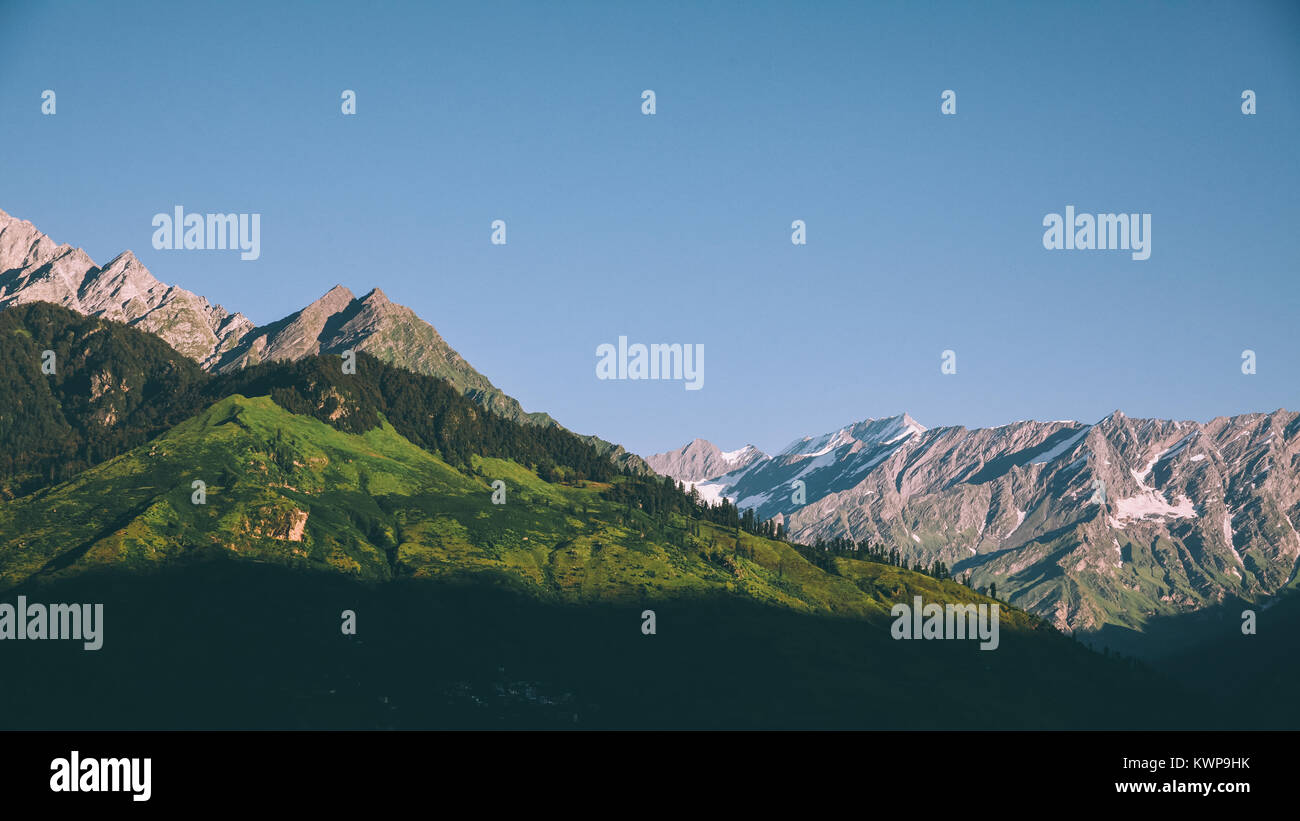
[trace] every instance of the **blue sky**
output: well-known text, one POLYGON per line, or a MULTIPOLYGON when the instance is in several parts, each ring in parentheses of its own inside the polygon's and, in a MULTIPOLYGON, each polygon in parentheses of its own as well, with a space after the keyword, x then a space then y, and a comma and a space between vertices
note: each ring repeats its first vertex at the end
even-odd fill
POLYGON ((767 3, 339 4, 0 3, 0 207, 104 262, 130 247, 156 275, 266 323, 300 308, 340 282, 359 295, 376 286, 432 323, 468 361, 531 410, 546 410, 569 427, 651 454, 702 436, 729 450, 751 442, 766 450, 861 419, 907 411, 924 424, 996 425, 1023 418, 1095 420, 1110 412, 1187 419, 1300 406, 1300 160, 1300 5, 1292 3, 767 3), (180 204, 195 212, 260 212, 262 258, 241 262, 238 253, 153 250, 151 217, 180 204), (1134 262, 1126 252, 1045 251, 1042 218, 1071 204, 1082 212, 1151 213, 1152 258, 1134 262), (595 348, 623 334, 632 341, 704 344, 705 389, 687 392, 679 381, 597 381, 595 348), (492 220, 508 221, 508 245, 489 243, 492 220), (342 89, 357 91, 357 116, 340 114, 342 89), (808 245, 790 244, 792 220, 807 221, 808 245), (57 115, 40 115, 42 90, 57 91, 57 115), (940 115, 942 90, 957 91, 957 115, 940 115), (1258 374, 1241 374, 1242 349, 1257 351, 1258 374), (657 114, 641 115, 641 90, 657 92, 657 114), (1258 114, 1241 114, 1241 90, 1256 91, 1258 114), (940 374, 942 350, 957 352, 957 374, 940 374))

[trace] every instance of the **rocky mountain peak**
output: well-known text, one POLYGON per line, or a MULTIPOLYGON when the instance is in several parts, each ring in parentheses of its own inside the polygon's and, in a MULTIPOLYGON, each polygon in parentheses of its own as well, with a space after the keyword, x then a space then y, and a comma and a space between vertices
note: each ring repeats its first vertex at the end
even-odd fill
POLYGON ((681 448, 649 457, 645 460, 652 469, 661 474, 684 482, 698 482, 738 470, 766 456, 756 446, 748 445, 735 451, 725 452, 707 440, 696 438, 681 448))
MULTIPOLYGON (((267 360, 288 359, 349 349, 362 350, 392 364, 419 373, 442 378, 484 406, 505 417, 532 424, 555 425, 547 414, 525 412, 518 401, 502 392, 451 348, 432 326, 408 308, 394 303, 377 287, 358 300, 345 286, 337 285, 302 310, 259 328, 241 314, 234 314, 196 294, 158 281, 131 251, 122 252, 101 270, 81 249, 57 244, 31 224, 0 211, 0 306, 44 300, 81 313, 123 321, 158 336, 208 370, 229 371, 267 360)), ((582 437, 617 464, 645 474, 650 470, 640 458, 596 437, 582 437)))
POLYGON ((332 315, 345 309, 355 298, 350 290, 340 284, 336 285, 302 311, 321 311, 328 315, 332 315))
POLYGON ((209 304, 207 300, 186 290, 159 282, 130 250, 122 252, 101 269, 81 248, 57 244, 26 221, 7 216, 0 223, 0 307, 39 300, 57 304, 83 314, 125 322, 162 337, 175 349, 207 366, 252 325, 246 318, 209 304))
POLYGON ((21 271, 35 269, 50 261, 60 251, 60 247, 49 238, 38 230, 30 222, 8 217, 0 223, 0 274, 11 280, 21 271))
POLYGON ((707 454, 712 453, 714 454, 721 453, 720 448, 705 439, 700 438, 695 438, 683 448, 683 453, 698 453, 707 454))
POLYGON ((362 303, 372 307, 381 307, 393 304, 382 290, 378 288, 374 288, 361 299, 362 303))

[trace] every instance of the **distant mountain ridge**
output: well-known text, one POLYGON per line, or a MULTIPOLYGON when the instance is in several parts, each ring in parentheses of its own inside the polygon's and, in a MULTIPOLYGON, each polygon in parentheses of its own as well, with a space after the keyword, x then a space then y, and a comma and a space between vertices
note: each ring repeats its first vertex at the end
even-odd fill
MULTIPOLYGON (((1022 421, 991 429, 924 428, 906 415, 862 422, 819 437, 804 437, 780 453, 715 476, 673 477, 692 482, 705 498, 724 497, 784 523, 791 539, 807 543, 842 538, 887 545, 911 561, 943 560, 958 574, 970 572, 976 585, 996 584, 1000 593, 1063 629, 1097 629, 1107 623, 1138 629, 1150 617, 1193 611, 1234 597, 1262 601, 1295 583, 1300 544, 1300 414, 1281 410, 1196 422, 1130 418, 1118 411, 1096 423, 1022 421), (797 503, 795 480, 803 482, 804 500, 797 503)), ((649 458, 666 469, 678 463, 685 448, 649 458)))
MULTIPOLYGON (((268 360, 293 360, 314 354, 365 351, 386 362, 419 373, 444 378, 483 407, 508 419, 542 425, 559 425, 548 413, 526 413, 517 400, 501 391, 450 347, 435 329, 410 309, 392 302, 377 287, 358 300, 348 289, 338 284, 302 310, 264 326, 255 327, 251 320, 184 289, 159 282, 129 250, 122 253, 104 267, 97 266, 82 249, 54 242, 31 223, 0 211, 0 307, 37 301, 55 303, 84 315, 116 320, 156 335, 207 370, 225 372, 268 360)), ((619 446, 588 435, 584 438, 618 465, 643 474, 651 471, 642 459, 619 446)))
POLYGON ((775 456, 769 456, 751 445, 741 451, 750 455, 743 462, 727 463, 718 458, 723 452, 707 441, 698 439, 680 449, 648 457, 646 461, 659 472, 696 485, 703 497, 712 500, 725 497, 743 507, 755 507, 762 518, 783 517, 795 509, 792 499, 795 480, 805 481, 805 499, 813 500, 835 490, 852 487, 851 480, 876 463, 876 457, 926 429, 909 416, 903 415, 879 420, 869 419, 818 437, 803 437, 794 441, 775 456), (776 489, 789 486, 786 501, 778 497, 776 489), (702 454, 713 454, 715 459, 700 459, 702 454), (685 470, 686 465, 698 465, 696 470, 685 470))
POLYGON ((738 470, 758 459, 768 458, 752 444, 733 452, 723 452, 716 446, 702 439, 696 439, 684 447, 676 451, 648 457, 646 461, 656 472, 682 481, 695 482, 738 470))

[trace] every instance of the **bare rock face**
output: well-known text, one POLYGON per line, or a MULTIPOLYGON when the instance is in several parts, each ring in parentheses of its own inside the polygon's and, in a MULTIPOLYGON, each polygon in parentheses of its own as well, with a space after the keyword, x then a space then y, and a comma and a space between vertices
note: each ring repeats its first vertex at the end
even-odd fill
POLYGON ((715 447, 701 440, 703 446, 695 446, 694 461, 689 453, 695 443, 682 450, 652 457, 674 478, 694 483, 705 499, 728 498, 742 507, 754 507, 764 520, 780 513, 788 515, 803 506, 797 502, 795 481, 802 482, 803 504, 856 485, 868 471, 911 439, 922 434, 926 429, 905 414, 885 419, 863 421, 819 437, 802 437, 774 456, 765 455, 752 446, 732 453, 745 455, 720 473, 704 470, 691 471, 685 468, 718 463, 707 458, 715 447))
MULTIPOLYGON (((101 269, 80 249, 56 243, 29 223, 0 211, 0 307, 34 301, 53 302, 82 314, 121 321, 158 336, 208 370, 224 372, 267 361, 293 360, 316 354, 340 353, 346 350, 364 351, 395 366, 448 380, 457 389, 496 414, 529 424, 558 425, 547 413, 526 413, 518 401, 501 391, 453 350, 433 327, 408 308, 394 303, 378 288, 359 299, 339 284, 302 310, 259 328, 241 314, 234 314, 196 294, 158 281, 130 251, 125 251, 101 269)), ((652 472, 642 459, 618 446, 592 436, 581 437, 618 465, 642 474, 652 472)))
POLYGON ((211 367, 220 372, 235 370, 264 361, 293 360, 316 354, 338 354, 347 350, 364 351, 383 361, 420 373, 445 379, 456 388, 499 415, 519 421, 542 424, 556 424, 547 414, 527 414, 517 401, 503 393, 452 349, 434 328, 408 308, 392 302, 380 289, 374 289, 359 299, 339 284, 309 306, 283 319, 248 331, 237 344, 224 353, 211 367))
POLYGON ((123 322, 160 336, 180 352, 208 367, 253 326, 243 315, 231 313, 186 290, 159 282, 130 251, 124 252, 100 269, 81 249, 56 244, 27 221, 18 220, 0 210, 0 307, 34 301, 51 302, 84 314, 123 322))
POLYGON ((80 313, 124 322, 157 335, 208 370, 231 371, 264 361, 294 360, 311 355, 356 350, 419 373, 440 377, 500 415, 537 424, 556 424, 547 414, 530 414, 470 366, 433 328, 410 309, 392 302, 377 288, 358 300, 347 288, 337 285, 303 310, 259 328, 241 314, 233 314, 184 289, 159 282, 129 250, 121 254, 101 270, 81 249, 58 245, 29 223, 0 212, 0 306, 35 301, 53 302, 80 313))
POLYGON ((646 461, 656 472, 686 482, 696 482, 730 473, 746 466, 758 459, 768 457, 753 445, 748 445, 738 451, 724 452, 708 441, 697 438, 680 449, 648 457, 646 461))
POLYGON ((213 366, 216 371, 231 371, 265 361, 294 360, 323 352, 322 338, 325 327, 330 318, 342 311, 354 300, 353 294, 345 287, 337 285, 322 297, 296 313, 268 325, 251 329, 213 366))
POLYGON ((705 497, 725 496, 742 507, 756 507, 763 518, 780 517, 793 539, 807 543, 843 537, 896 550, 909 562, 942 560, 958 575, 970 572, 975 585, 996 584, 1001 595, 1067 629, 1096 629, 1109 624, 1138 629, 1152 616, 1177 614, 1213 605, 1230 596, 1262 601, 1294 580, 1300 553, 1300 413, 1279 411, 1198 422, 1129 418, 1118 411, 1092 425, 1069 422, 1019 422, 989 430, 952 427, 925 430, 905 416, 854 424, 826 436, 798 440, 783 452, 721 475, 688 477, 687 463, 656 462, 696 485, 705 497), (795 480, 803 482, 806 499, 796 503, 795 480))
POLYGON ((53 260, 56 256, 74 250, 69 246, 59 246, 39 231, 29 222, 18 220, 0 210, 0 273, 22 269, 36 270, 53 260))

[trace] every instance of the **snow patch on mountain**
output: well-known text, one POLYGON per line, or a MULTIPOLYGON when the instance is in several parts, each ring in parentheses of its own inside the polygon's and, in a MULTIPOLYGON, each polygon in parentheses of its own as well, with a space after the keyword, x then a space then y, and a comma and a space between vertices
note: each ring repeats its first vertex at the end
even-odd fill
POLYGON ((1077 433, 1044 453, 1037 456, 1030 460, 1030 464, 1044 464, 1050 462, 1068 452, 1086 435, 1091 428, 1091 425, 1084 427, 1077 433))
POLYGON ((1194 503, 1186 495, 1179 495, 1177 505, 1171 504, 1157 491, 1148 489, 1138 495, 1114 500, 1116 519, 1121 522, 1128 521, 1139 521, 1152 517, 1193 518, 1197 516, 1194 503))
POLYGON ((746 445, 745 447, 732 451, 720 453, 721 460, 729 464, 737 464, 745 461, 759 452, 755 446, 751 445, 746 445))
POLYGON ((726 486, 718 483, 699 483, 692 485, 702 500, 712 505, 719 503, 724 496, 726 486))

